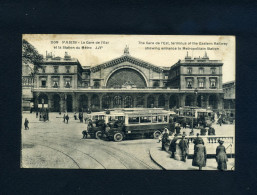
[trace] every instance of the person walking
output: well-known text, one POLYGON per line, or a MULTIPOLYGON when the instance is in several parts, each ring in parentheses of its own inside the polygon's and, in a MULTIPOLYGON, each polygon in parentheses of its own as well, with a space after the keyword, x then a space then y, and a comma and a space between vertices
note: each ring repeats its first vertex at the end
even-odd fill
POLYGON ((63 117, 63 121, 65 124, 66 117, 64 113, 63 117))
POLYGON ((38 110, 36 113, 36 118, 38 118, 38 110))
POLYGON ((85 130, 82 131, 83 137, 82 139, 86 139, 88 135, 88 123, 86 123, 85 126, 85 130))
POLYGON ((200 140, 199 140, 197 145, 196 145, 194 149, 194 153, 193 157, 192 166, 196 166, 200 168, 198 169, 201 170, 203 169, 201 168, 206 166, 206 161, 207 157, 206 148, 203 144, 204 143, 200 140))
POLYGON ((178 135, 182 135, 180 134, 181 128, 179 123, 178 122, 175 128, 176 134, 178 135))
POLYGON ((178 139, 177 135, 175 134, 173 139, 170 144, 169 150, 172 152, 171 157, 172 158, 176 157, 175 156, 176 148, 176 143, 178 139))
POLYGON ((227 170, 227 165, 228 157, 227 159, 226 149, 223 145, 224 141, 220 140, 218 141, 219 145, 218 147, 217 145, 216 152, 216 161, 218 165, 217 168, 219 171, 223 171, 227 170))
POLYGON ((165 127, 164 132, 165 132, 162 137, 162 150, 166 151, 165 150, 165 144, 167 143, 169 135, 168 133, 168 129, 166 128, 165 127))
POLYGON ((29 129, 29 125, 28 127, 29 122, 27 118, 25 118, 24 127, 25 125, 25 130, 28 130, 29 129))
POLYGON ((77 120, 77 115, 75 111, 74 116, 74 120, 77 120))
POLYGON ((188 152, 188 140, 185 139, 185 135, 183 133, 182 138, 179 143, 180 144, 178 144, 181 150, 182 156, 182 161, 186 162, 186 160, 188 152))
POLYGON ((65 118, 68 125, 69 118, 68 113, 65 118))

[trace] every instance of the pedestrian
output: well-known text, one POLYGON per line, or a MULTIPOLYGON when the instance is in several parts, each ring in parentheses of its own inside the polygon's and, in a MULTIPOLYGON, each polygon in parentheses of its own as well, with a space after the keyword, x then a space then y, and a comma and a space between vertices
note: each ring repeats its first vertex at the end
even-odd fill
POLYGON ((63 121, 65 124, 66 117, 64 113, 63 117, 63 121))
POLYGON ((176 134, 179 135, 181 130, 180 124, 178 122, 175 128, 176 134))
POLYGON ((47 117, 45 113, 43 116, 43 121, 45 122, 46 121, 46 117, 47 117))
POLYGON ((184 118, 182 122, 183 128, 186 128, 186 118, 184 118))
POLYGON ((166 127, 164 131, 165 132, 162 137, 162 150, 165 150, 165 144, 167 143, 169 135, 168 133, 168 129, 166 127))
POLYGON ((185 139, 185 135, 183 133, 182 138, 179 143, 180 144, 178 144, 181 150, 182 156, 182 161, 186 162, 186 160, 188 152, 188 140, 185 139))
POLYGON ((206 135, 206 131, 207 131, 203 126, 200 131, 200 133, 203 137, 204 136, 206 135))
POLYGON ((177 135, 175 134, 173 139, 170 144, 169 150, 172 152, 171 157, 172 158, 176 157, 175 156, 176 148, 176 143, 178 139, 177 135))
POLYGON ((74 120, 77 120, 77 116, 75 111, 74 116, 74 120))
POLYGON ((202 138, 200 136, 199 138, 199 133, 197 133, 197 136, 193 142, 194 143, 194 147, 195 149, 196 145, 200 143, 201 142, 204 146, 204 142, 202 138))
POLYGON ((217 142, 221 145, 217 146, 216 151, 216 161, 218 165, 217 168, 219 171, 223 171, 227 170, 227 165, 228 157, 227 159, 226 149, 223 145, 224 141, 220 140, 217 142))
POLYGON ((68 113, 65 118, 68 125, 69 118, 68 113))
POLYGON ((38 118, 38 110, 36 113, 36 118, 38 118))
POLYGON ((196 166, 200 168, 198 169, 201 170, 203 169, 201 168, 206 166, 206 161, 207 157, 206 148, 203 144, 204 143, 200 140, 199 140, 197 145, 196 145, 194 149, 194 153, 193 157, 192 166, 196 166))
POLYGON ((29 129, 29 125, 28 127, 29 122, 27 118, 25 118, 24 127, 25 125, 25 130, 28 130, 29 129))

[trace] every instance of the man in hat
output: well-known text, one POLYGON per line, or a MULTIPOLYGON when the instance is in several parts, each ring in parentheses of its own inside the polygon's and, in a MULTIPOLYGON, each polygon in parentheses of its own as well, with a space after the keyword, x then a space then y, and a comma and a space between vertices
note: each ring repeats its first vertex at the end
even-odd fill
POLYGON ((188 140, 185 139, 185 135, 183 133, 182 138, 179 143, 180 144, 178 144, 181 150, 182 156, 182 161, 186 162, 186 160, 188 152, 188 140))
POLYGON ((173 140, 171 141, 169 149, 172 153, 171 158, 174 158, 176 150, 176 143, 178 139, 177 135, 175 133, 173 140))
POLYGON ((205 135, 206 135, 207 130, 205 129, 207 128, 202 127, 200 131, 200 134, 204 136, 205 135))
POLYGON ((181 128, 179 123, 178 122, 175 128, 177 136, 178 134, 179 136, 180 132, 181 128))

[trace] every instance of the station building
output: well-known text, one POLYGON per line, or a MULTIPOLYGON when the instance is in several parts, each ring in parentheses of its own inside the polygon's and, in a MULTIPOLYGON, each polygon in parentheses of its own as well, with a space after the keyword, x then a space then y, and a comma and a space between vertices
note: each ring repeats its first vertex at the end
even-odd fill
POLYGON ((41 68, 34 78, 34 83, 31 89, 33 96, 34 107, 47 107, 51 111, 57 112, 61 111, 76 112, 89 109, 93 111, 116 108, 126 108, 139 107, 152 108, 156 107, 168 109, 173 109, 182 106, 192 106, 209 107, 213 109, 223 109, 222 71, 222 62, 218 60, 210 60, 205 52, 204 57, 192 58, 187 55, 184 59, 179 61, 171 67, 164 67, 158 66, 134 57, 130 55, 128 47, 125 47, 123 55, 110 61, 92 67, 86 66, 81 66, 79 60, 72 58, 66 52, 64 58, 54 57, 48 54, 40 64, 41 68))

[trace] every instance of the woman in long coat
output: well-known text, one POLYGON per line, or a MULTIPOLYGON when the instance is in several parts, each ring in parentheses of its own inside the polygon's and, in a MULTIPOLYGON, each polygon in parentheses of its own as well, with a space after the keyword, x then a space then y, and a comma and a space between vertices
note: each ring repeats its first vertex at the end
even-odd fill
POLYGON ((207 155, 206 152, 206 148, 203 144, 202 140, 199 140, 197 144, 194 149, 194 154, 192 164, 192 166, 196 166, 200 168, 198 169, 201 170, 203 169, 201 168, 206 166, 206 159, 207 155))
POLYGON ((223 145, 224 141, 220 140, 218 141, 220 145, 216 148, 216 160, 218 164, 218 170, 223 171, 227 170, 227 161, 228 161, 226 153, 226 149, 223 145))

